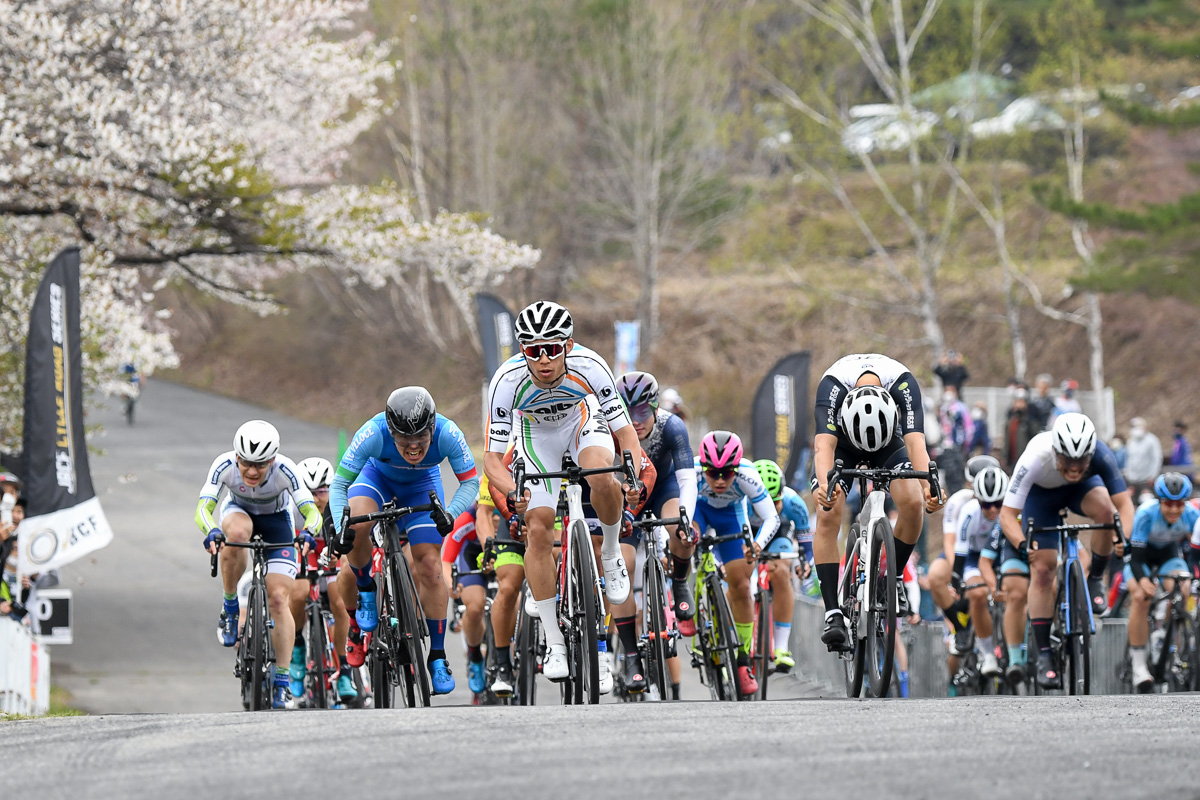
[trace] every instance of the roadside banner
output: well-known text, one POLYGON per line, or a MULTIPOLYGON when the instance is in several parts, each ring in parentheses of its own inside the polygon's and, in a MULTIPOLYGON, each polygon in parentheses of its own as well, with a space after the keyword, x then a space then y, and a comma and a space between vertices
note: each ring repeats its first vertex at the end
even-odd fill
POLYGON ((614 375, 618 377, 625 373, 636 370, 637 359, 640 345, 640 325, 638 321, 615 321, 614 325, 615 331, 615 344, 614 375))
POLYGON ((807 479, 807 475, 797 475, 803 453, 809 449, 811 433, 808 428, 811 411, 806 412, 809 396, 809 373, 811 357, 809 351, 800 351, 789 355, 778 361, 762 380, 755 395, 752 408, 751 452, 755 459, 772 459, 778 463, 788 484, 795 486, 807 479))
POLYGON ((84 428, 80 330, 80 257, 78 247, 61 251, 49 265, 35 296, 27 338, 23 448, 27 514, 18 531, 19 572, 24 575, 41 573, 61 566, 107 545, 114 537, 92 486, 84 428))
POLYGON ((478 316, 478 327, 484 358, 485 375, 484 380, 488 382, 501 365, 516 353, 514 325, 515 317, 500 299, 491 294, 476 294, 475 300, 478 316))

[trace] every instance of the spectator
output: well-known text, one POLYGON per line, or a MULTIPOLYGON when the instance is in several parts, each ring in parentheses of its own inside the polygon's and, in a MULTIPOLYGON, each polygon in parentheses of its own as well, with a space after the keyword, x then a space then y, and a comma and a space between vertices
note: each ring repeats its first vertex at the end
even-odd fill
POLYGON ((1037 424, 1039 431, 1048 429, 1055 406, 1054 399, 1050 392, 1052 376, 1048 374, 1040 374, 1035 381, 1034 393, 1028 400, 1029 413, 1037 424))
POLYGON ((933 372, 942 382, 944 387, 954 388, 956 396, 961 396, 962 387, 970 375, 963 362, 962 356, 954 350, 948 350, 940 359, 938 364, 933 368, 933 372))
POLYGON ((1014 394, 1013 402, 1006 414, 1004 450, 1003 455, 1006 466, 1011 471, 1033 437, 1042 430, 1042 426, 1031 405, 1028 400, 1028 390, 1021 386, 1014 394))
POLYGON ((1194 465, 1191 447, 1186 437, 1187 425, 1182 421, 1175 421, 1174 426, 1174 442, 1171 454, 1168 461, 1168 465, 1176 468, 1176 471, 1182 472, 1191 479, 1194 465))
POLYGON ((939 409, 939 418, 942 430, 941 450, 938 456, 939 471, 946 486, 948 493, 952 494, 962 488, 964 481, 963 474, 968 446, 972 439, 974 427, 970 412, 965 404, 959 399, 957 391, 950 384, 944 388, 942 403, 939 409))
POLYGON ((1064 380, 1061 385, 1062 394, 1054 402, 1055 407, 1051 417, 1051 421, 1058 416, 1064 413, 1082 413, 1082 407, 1076 396, 1078 388, 1078 383, 1073 380, 1064 380))
POLYGON ((661 392, 659 403, 659 407, 677 416, 681 419, 686 421, 688 412, 680 394, 675 388, 667 388, 661 392))
POLYGON ((971 410, 971 415, 973 426, 973 433, 968 448, 971 455, 990 455, 992 448, 992 444, 987 423, 987 409, 985 404, 981 401, 975 403, 971 410))
POLYGON ((1110 447, 1113 451, 1114 457, 1118 466, 1123 472, 1127 464, 1127 453, 1125 441, 1119 436, 1114 436, 1110 443, 1110 447))
POLYGON ((1140 417, 1132 418, 1129 437, 1126 447, 1126 465, 1124 469, 1125 478, 1133 490, 1133 496, 1137 498, 1150 487, 1160 472, 1163 462, 1163 452, 1159 438, 1147 430, 1145 420, 1140 417))

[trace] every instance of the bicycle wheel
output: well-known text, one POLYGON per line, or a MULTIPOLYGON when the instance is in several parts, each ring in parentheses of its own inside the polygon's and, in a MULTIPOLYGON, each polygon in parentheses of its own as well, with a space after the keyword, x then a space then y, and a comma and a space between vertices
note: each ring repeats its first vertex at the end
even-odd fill
POLYGON ((667 647, 666 640, 669 634, 667 630, 665 611, 665 578, 661 565, 657 559, 646 559, 643 577, 643 634, 646 638, 646 657, 644 667, 648 681, 648 687, 657 687, 660 700, 666 700, 668 679, 667 666, 667 647))
POLYGON ((1174 624, 1173 645, 1171 663, 1168 672, 1168 689, 1172 692, 1182 692, 1189 691, 1193 683, 1194 663, 1192 659, 1195 646, 1193 630, 1189 624, 1189 620, 1184 612, 1182 617, 1176 617, 1174 624))
POLYGON ((714 663, 718 668, 715 673, 723 700, 742 701, 737 681, 737 660, 741 645, 725 593, 716 574, 709 574, 706 579, 713 606, 713 630, 715 641, 714 654, 718 660, 714 663))
POLYGON ((429 707, 431 703, 431 683, 424 644, 428 631, 423 618, 418 614, 414 580, 402 550, 398 548, 389 556, 388 564, 393 576, 393 583, 396 593, 395 600, 399 620, 393 620, 399 652, 399 670, 406 680, 405 697, 409 707, 429 707))
POLYGON ((874 596, 869 599, 864 617, 866 628, 866 660, 868 667, 868 682, 872 694, 877 697, 887 696, 894 664, 894 653, 897 622, 897 583, 895 569, 895 550, 891 529, 886 520, 878 520, 875 525, 868 567, 874 580, 874 596))
POLYGON ((849 637, 850 654, 838 654, 843 662, 847 696, 854 699, 861 695, 865 666, 866 651, 857 635, 859 625, 866 623, 859 619, 860 610, 857 599, 857 587, 861 580, 863 572, 858 563, 858 524, 852 524, 847 535, 843 575, 839 583, 840 589, 839 606, 844 615, 849 637))
POLYGON ((273 686, 273 670, 268 658, 268 652, 270 645, 270 630, 267 624, 267 615, 266 602, 263 587, 252 584, 249 596, 249 613, 247 621, 247 629, 252 632, 248 643, 251 650, 250 667, 249 671, 251 684, 250 691, 250 706, 252 711, 259 711, 271 707, 271 690, 273 686))
POLYGON ((1130 694, 1134 693, 1134 688, 1132 682, 1132 662, 1129 643, 1127 636, 1122 657, 1115 668, 1116 677, 1120 694, 1130 694))
POLYGON ((539 620, 525 614, 525 599, 529 590, 527 584, 523 586, 518 599, 518 616, 517 620, 514 652, 515 658, 516 687, 517 703, 523 706, 535 705, 536 688, 538 632, 537 628, 539 620))
POLYGON ((330 700, 328 688, 326 653, 328 646, 327 633, 320 605, 309 601, 305 635, 306 651, 306 674, 304 683, 310 707, 322 709, 330 708, 330 700))
POLYGON ((578 631, 578 665, 582 668, 576 679, 575 701, 579 703, 598 704, 600 695, 599 688, 599 661, 598 646, 600 620, 604 617, 598 607, 600 600, 596 595, 596 584, 595 562, 588 527, 581 519, 571 523, 571 568, 576 584, 575 596, 579 606, 576 610, 576 618, 571 621, 578 631))
POLYGON ((1068 612, 1071 616, 1071 633, 1065 649, 1070 664, 1068 672, 1069 684, 1069 695, 1090 695, 1090 650, 1091 638, 1089 610, 1082 603, 1090 603, 1090 599, 1080 563, 1074 560, 1069 566, 1067 579, 1070 583, 1069 595, 1070 599, 1068 612))
POLYGON ((694 621, 697 633, 693 636, 693 644, 700 651, 692 650, 692 665, 699 671, 701 684, 709 688, 711 700, 717 701, 725 699, 719 692, 720 680, 715 662, 712 620, 714 616, 708 596, 708 582, 698 577, 695 589, 695 602, 694 621))
POLYGON ((491 619, 491 604, 488 603, 484 619, 485 627, 483 645, 485 661, 485 689, 481 699, 483 703, 489 705, 510 705, 512 701, 512 696, 499 697, 490 690, 491 680, 495 675, 497 670, 495 637, 491 619))
POLYGON ((767 700, 768 675, 773 661, 772 634, 772 602, 773 598, 772 589, 761 590, 756 604, 755 629, 753 640, 755 652, 752 657, 752 664, 758 683, 758 690, 754 698, 760 700, 767 700))

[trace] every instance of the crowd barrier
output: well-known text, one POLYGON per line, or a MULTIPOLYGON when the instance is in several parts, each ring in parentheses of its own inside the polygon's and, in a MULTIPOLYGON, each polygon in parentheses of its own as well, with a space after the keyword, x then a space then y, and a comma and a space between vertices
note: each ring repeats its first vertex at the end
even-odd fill
POLYGON ((7 617, 0 619, 0 712, 8 714, 36 715, 46 713, 49 707, 50 685, 50 658, 49 649, 41 644, 29 628, 7 617))
MULTIPOLYGON (((822 684, 830 697, 845 697, 844 663, 827 650, 820 640, 824 617, 823 606, 806 598, 797 600, 790 645, 799 673, 804 677, 822 684)), ((910 697, 946 697, 949 679, 946 663, 947 651, 942 624, 926 621, 909 629, 905 637, 908 647, 910 697)), ((1123 619, 1096 620, 1098 628, 1091 645, 1092 694, 1114 694, 1122 692, 1116 673, 1124 653, 1127 631, 1127 620, 1123 619)))

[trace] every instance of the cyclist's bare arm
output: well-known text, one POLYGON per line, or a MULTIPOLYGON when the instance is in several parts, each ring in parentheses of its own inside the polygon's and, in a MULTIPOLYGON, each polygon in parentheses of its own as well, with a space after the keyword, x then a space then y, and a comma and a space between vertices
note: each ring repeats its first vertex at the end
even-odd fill
POLYGON ((817 492, 815 498, 818 503, 824 504, 828 502, 830 488, 834 493, 841 492, 839 487, 826 487, 827 475, 834 466, 837 438, 835 434, 817 433, 814 438, 814 468, 818 484, 817 492))

